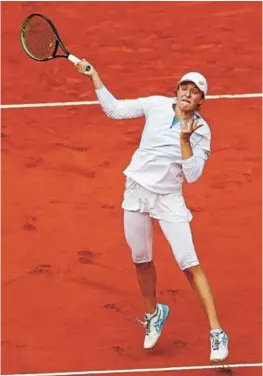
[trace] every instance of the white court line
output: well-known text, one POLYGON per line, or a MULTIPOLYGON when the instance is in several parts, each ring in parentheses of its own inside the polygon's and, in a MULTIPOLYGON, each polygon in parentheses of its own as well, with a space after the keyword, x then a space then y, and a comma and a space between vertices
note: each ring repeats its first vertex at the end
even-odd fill
MULTIPOLYGON (((17 104, 12 104, 0 105, 0 109, 10 109, 29 108, 33 108, 54 107, 71 106, 92 105, 96 105, 100 103, 97 101, 75 101, 73 102, 63 102, 43 103, 39 103, 17 104)), ((211 100, 220 99, 236 99, 257 98, 263 98, 263 93, 249 93, 247 94, 235 94, 213 95, 209 95, 205 98, 208 99, 213 99, 211 100)))
POLYGON ((217 369, 223 369, 242 368, 263 367, 263 363, 249 363, 245 364, 240 364, 218 365, 192 366, 171 367, 161 368, 152 368, 134 369, 112 370, 89 371, 69 372, 42 373, 20 374, 1 374, 4 376, 66 376, 89 375, 93 375, 114 374, 137 373, 157 372, 178 371, 202 370, 217 369))

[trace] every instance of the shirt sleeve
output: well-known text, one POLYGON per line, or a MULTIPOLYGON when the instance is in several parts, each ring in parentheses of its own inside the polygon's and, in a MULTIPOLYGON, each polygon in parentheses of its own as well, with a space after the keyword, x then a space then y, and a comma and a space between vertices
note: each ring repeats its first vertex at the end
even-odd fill
MULTIPOLYGON (((197 140, 192 144, 193 154, 196 156, 198 156, 206 161, 210 155, 211 153, 211 132, 209 126, 204 121, 204 125, 196 131, 197 140)), ((199 123, 203 123, 202 119, 199 123)))
POLYGON ((128 119, 140 117, 146 115, 148 111, 151 104, 151 97, 134 99, 119 100, 114 97, 104 85, 102 88, 95 90, 97 96, 100 104, 103 110, 108 117, 115 119, 128 119))
POLYGON ((192 145, 193 155, 189 158, 182 161, 182 167, 184 175, 188 183, 192 183, 197 181, 201 176, 206 162, 210 155, 211 151, 211 132, 207 124, 197 130, 197 141, 192 145))
POLYGON ((190 183, 196 182, 200 177, 202 174, 204 167, 205 163, 205 159, 195 155, 193 155, 193 156, 187 159, 183 160, 182 164, 183 172, 187 182, 190 183))

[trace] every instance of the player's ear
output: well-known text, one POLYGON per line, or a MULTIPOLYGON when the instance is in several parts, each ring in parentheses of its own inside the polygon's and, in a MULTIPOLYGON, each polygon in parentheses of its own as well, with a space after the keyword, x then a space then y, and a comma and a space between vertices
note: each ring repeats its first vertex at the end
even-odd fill
POLYGON ((199 102, 200 107, 202 104, 203 104, 205 100, 204 95, 200 101, 199 102))
POLYGON ((179 87, 179 83, 174 91, 173 91, 176 96, 177 96, 177 94, 179 87))
POLYGON ((198 103, 197 107, 196 108, 197 111, 200 111, 202 103, 203 104, 205 100, 204 94, 202 92, 202 96, 198 103))
POLYGON ((199 102, 199 106, 201 106, 205 100, 204 94, 202 92, 202 96, 199 102))

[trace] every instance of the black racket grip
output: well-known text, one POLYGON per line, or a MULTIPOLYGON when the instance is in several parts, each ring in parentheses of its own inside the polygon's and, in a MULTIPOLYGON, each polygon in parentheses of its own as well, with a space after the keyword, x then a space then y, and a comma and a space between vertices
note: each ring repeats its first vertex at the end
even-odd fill
POLYGON ((86 73, 87 72, 91 70, 91 66, 89 65, 87 65, 85 69, 86 73))

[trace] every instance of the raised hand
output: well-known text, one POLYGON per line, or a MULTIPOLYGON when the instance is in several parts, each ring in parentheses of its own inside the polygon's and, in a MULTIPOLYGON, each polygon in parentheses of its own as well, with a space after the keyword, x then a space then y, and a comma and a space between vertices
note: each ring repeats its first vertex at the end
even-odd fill
POLYGON ((92 77, 96 72, 94 68, 92 66, 87 60, 83 59, 80 62, 75 64, 75 66, 79 72, 88 76, 92 77), (90 67, 90 69, 88 70, 85 69, 88 67, 90 67))
POLYGON ((202 124, 198 124, 199 121, 194 119, 190 120, 181 120, 180 122, 181 132, 180 136, 184 138, 190 138, 191 135, 198 129, 204 125, 202 124))

